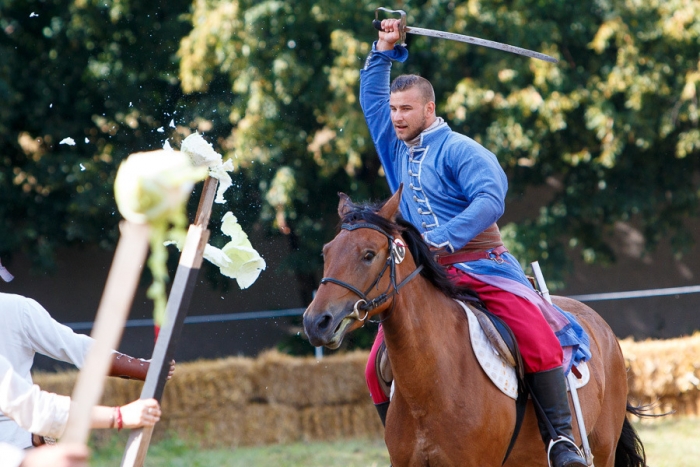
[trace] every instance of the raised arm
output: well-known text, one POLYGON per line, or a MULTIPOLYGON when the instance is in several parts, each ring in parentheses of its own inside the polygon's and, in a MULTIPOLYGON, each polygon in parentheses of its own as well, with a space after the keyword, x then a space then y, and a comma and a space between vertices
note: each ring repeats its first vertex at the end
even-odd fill
MULTIPOLYGON (((391 120, 391 111, 389 106, 390 92, 391 67, 393 61, 404 62, 408 56, 408 52, 404 47, 395 44, 398 39, 398 32, 394 31, 379 32, 379 40, 374 43, 372 50, 368 56, 360 76, 360 95, 359 100, 376 150, 384 169, 391 190, 395 191, 398 187, 396 171, 392 157, 395 145, 402 144, 397 138, 391 120)), ((392 29, 390 25, 394 24, 395 20, 383 20, 382 25, 388 29, 392 29)))

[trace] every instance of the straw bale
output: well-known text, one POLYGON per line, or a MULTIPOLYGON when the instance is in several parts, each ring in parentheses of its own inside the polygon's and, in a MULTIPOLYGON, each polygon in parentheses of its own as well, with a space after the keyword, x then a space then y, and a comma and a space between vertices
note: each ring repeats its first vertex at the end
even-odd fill
POLYGON ((241 430, 231 421, 241 417, 243 408, 232 408, 224 412, 220 410, 209 410, 205 409, 190 412, 185 415, 181 414, 164 413, 158 425, 162 432, 182 438, 203 446, 211 446, 217 443, 230 443, 234 445, 240 444, 241 430))
POLYGON ((46 391, 69 396, 72 394, 73 388, 77 379, 78 372, 75 370, 69 370, 56 373, 40 372, 34 372, 32 376, 33 382, 38 385, 41 389, 46 391))
POLYGON ((253 396, 254 385, 250 375, 254 364, 253 360, 239 357, 227 358, 208 361, 203 360, 191 363, 187 363, 177 366, 173 378, 166 384, 162 401, 163 410, 184 415, 206 409, 229 406, 241 406, 247 403, 253 396))
MULTIPOLYGON (((139 398, 143 382, 128 380, 117 378, 106 378, 104 385, 104 389, 102 397, 99 403, 103 405, 122 405, 139 398)), ((43 390, 63 395, 71 396, 78 376, 78 371, 72 370, 62 372, 52 373, 36 372, 33 376, 33 381, 43 390)))
POLYGON ((107 378, 105 381, 103 394, 99 403, 101 405, 111 406, 124 405, 139 398, 143 386, 143 382, 134 380, 129 380, 118 378, 107 378))
POLYGON ((317 406, 308 407, 301 410, 301 428, 304 441, 328 441, 346 438, 366 438, 383 436, 383 428, 374 408, 369 401, 364 404, 348 404, 325 406, 321 407, 317 406))
POLYGON ((298 411, 292 407, 276 404, 256 404, 247 405, 244 417, 241 423, 244 435, 242 440, 244 445, 257 445, 298 441, 300 429, 298 411))
POLYGON ((630 339, 621 340, 620 344, 628 367, 630 395, 635 398, 642 400, 654 400, 658 398, 678 398, 682 395, 689 395, 696 398, 700 397, 700 332, 690 337, 660 340, 648 340, 637 342, 630 339))
POLYGON ((190 413, 187 417, 165 416, 159 424, 162 433, 182 437, 198 444, 202 447, 234 447, 244 445, 259 445, 294 442, 300 440, 299 429, 299 416, 298 411, 291 407, 273 404, 266 404, 254 403, 243 407, 231 407, 226 410, 204 410, 190 413))
MULTIPOLYGON (((238 357, 178 364, 173 379, 166 384, 162 404, 164 414, 153 435, 154 441, 173 433, 205 447, 255 445, 300 441, 383 436, 383 428, 369 398, 364 379, 364 370, 368 354, 364 351, 330 355, 318 360, 313 357, 294 357, 269 350, 255 359, 238 357)), ((652 404, 651 413, 673 412, 677 415, 700 416, 700 332, 690 337, 636 342, 628 338, 619 342, 628 368, 630 400, 637 404, 652 404)), ((105 405, 124 404, 139 397, 143 383, 108 377, 101 403, 105 405)), ((57 373, 35 373, 34 380, 42 389, 70 396, 77 377, 76 370, 57 373)), ((92 435, 99 438, 101 431, 92 435)))
POLYGON ((254 377, 259 398, 274 403, 291 405, 296 407, 321 406, 328 404, 342 404, 367 400, 368 393, 364 380, 364 370, 367 358, 367 352, 354 352, 329 356, 319 360, 313 357, 294 357, 274 351, 269 351, 260 355, 256 361, 256 371, 254 377))

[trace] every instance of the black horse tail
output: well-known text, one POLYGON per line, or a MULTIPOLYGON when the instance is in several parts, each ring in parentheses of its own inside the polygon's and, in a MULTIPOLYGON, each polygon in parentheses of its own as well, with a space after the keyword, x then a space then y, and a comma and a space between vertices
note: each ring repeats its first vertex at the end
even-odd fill
MULTIPOLYGON (((626 416, 622 429, 615 453, 615 467, 646 467, 646 457, 644 447, 638 434, 626 416)), ((652 417, 657 415, 651 415, 645 412, 646 407, 637 407, 627 403, 627 412, 640 417, 652 417)))

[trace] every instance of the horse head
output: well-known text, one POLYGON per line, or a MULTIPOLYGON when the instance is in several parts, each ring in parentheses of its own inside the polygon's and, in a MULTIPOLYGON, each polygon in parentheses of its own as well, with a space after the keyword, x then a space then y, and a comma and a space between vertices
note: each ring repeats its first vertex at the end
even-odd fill
POLYGON ((355 205, 347 195, 340 193, 338 212, 341 219, 341 229, 334 239, 323 247, 324 267, 324 276, 312 302, 305 311, 303 319, 306 335, 314 346, 323 345, 332 349, 338 348, 346 334, 363 326, 368 319, 385 311, 393 304, 393 296, 403 284, 417 275, 421 271, 415 265, 401 236, 401 228, 396 224, 402 187, 379 208, 355 205), (415 271, 411 274, 398 274, 405 279, 397 284, 397 265, 415 271))

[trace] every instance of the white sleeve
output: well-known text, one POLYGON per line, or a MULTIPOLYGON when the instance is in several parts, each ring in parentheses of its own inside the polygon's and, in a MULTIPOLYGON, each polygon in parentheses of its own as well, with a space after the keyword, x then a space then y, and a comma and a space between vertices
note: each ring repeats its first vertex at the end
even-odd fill
POLYGON ((5 443, 0 443, 0 459, 2 459, 2 465, 6 467, 19 467, 23 460, 25 455, 24 450, 18 448, 12 445, 5 443))
POLYGON ((51 437, 60 438, 65 429, 69 414, 71 401, 69 397, 43 391, 36 385, 32 385, 15 373, 10 364, 4 357, 0 354, 0 410, 7 416, 11 418, 21 427, 30 432, 51 437))
POLYGON ((74 364, 79 368, 83 366, 85 358, 93 342, 89 336, 75 333, 72 329, 58 322, 37 302, 31 299, 27 299, 21 311, 22 315, 22 327, 25 337, 35 351, 46 356, 62 361, 74 364))

